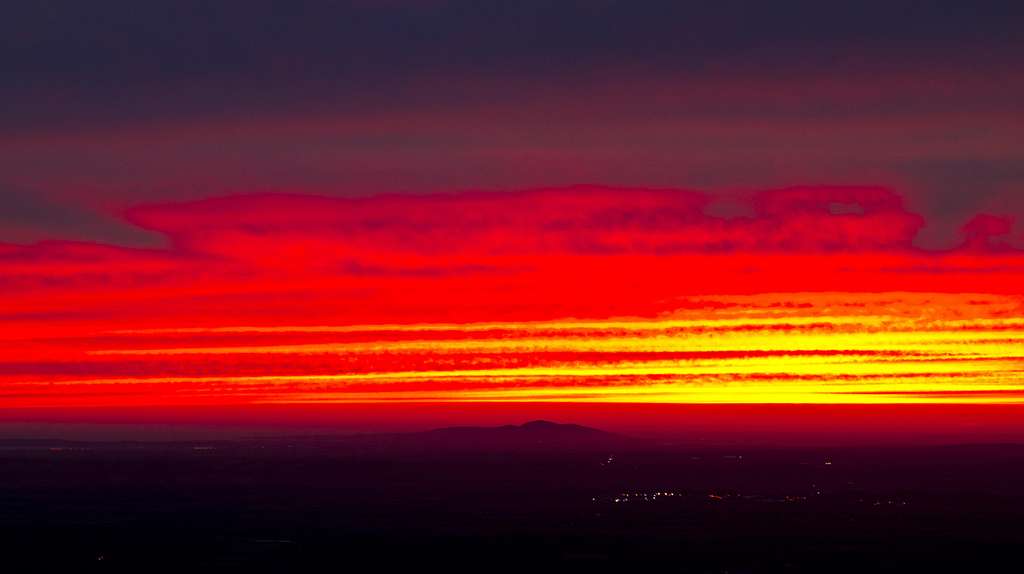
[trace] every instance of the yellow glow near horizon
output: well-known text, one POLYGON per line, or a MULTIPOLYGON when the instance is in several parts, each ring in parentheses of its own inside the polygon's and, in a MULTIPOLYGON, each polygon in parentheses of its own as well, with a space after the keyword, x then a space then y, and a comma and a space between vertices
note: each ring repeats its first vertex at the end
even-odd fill
POLYGON ((86 361, 140 361, 148 367, 146 376, 70 376, 8 383, 28 387, 42 384, 102 392, 139 385, 164 386, 189 396, 233 396, 254 403, 437 401, 546 401, 688 403, 1021 403, 1024 395, 1024 309, 1021 298, 1002 296, 898 293, 882 294, 789 294, 715 298, 717 306, 687 308, 660 318, 388 325, 238 326, 120 330, 105 333, 107 346, 82 348, 86 361), (222 358, 239 372, 208 372, 222 358), (314 337, 314 342, 282 342, 281 337, 314 337), (185 375, 159 374, 185 369, 185 375))

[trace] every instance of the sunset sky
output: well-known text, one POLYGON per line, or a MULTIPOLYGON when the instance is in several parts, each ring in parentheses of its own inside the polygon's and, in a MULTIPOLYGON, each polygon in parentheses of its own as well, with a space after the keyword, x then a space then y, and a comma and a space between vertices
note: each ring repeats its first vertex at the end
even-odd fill
POLYGON ((683 413, 714 413, 720 427, 770 418, 781 429, 796 416, 848 426, 990 427, 1023 435, 1024 351, 1024 43, 1020 39, 1021 8, 1015 2, 706 2, 444 2, 435 0, 291 4, 234 0, 225 2, 42 2, 10 7, 0 30, 0 419, 22 421, 160 421, 193 416, 206 422, 267 417, 322 424, 374 419, 398 428, 425 421, 507 421, 508 416, 599 421, 627 412, 635 426, 684 425, 683 413))

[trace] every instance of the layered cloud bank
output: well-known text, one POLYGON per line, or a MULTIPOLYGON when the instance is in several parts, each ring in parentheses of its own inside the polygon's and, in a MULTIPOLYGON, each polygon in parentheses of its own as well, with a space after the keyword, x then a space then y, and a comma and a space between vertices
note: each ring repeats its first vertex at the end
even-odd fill
POLYGON ((165 237, 163 248, 139 249, 60 241, 0 246, 4 330, 0 364, 0 393, 10 406, 218 405, 285 402, 498 401, 872 403, 883 402, 1019 402, 1023 396, 1024 262, 1011 220, 980 214, 964 226, 957 249, 930 252, 915 247, 915 238, 928 223, 892 191, 863 188, 803 188, 754 192, 745 203, 724 209, 711 196, 691 191, 574 187, 513 192, 377 196, 350 200, 306 195, 247 195, 137 207, 126 212, 127 222, 165 237))

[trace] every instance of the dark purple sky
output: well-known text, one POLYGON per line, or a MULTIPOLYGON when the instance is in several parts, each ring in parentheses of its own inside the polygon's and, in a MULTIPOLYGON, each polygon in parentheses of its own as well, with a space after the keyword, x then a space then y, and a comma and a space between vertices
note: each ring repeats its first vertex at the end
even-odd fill
MULTIPOLYGON (((715 208, 726 214, 750 190, 793 185, 881 185, 896 189, 928 222, 917 243, 934 249, 957 244, 959 227, 980 211, 1024 220, 1024 44, 1020 30, 1024 8, 1019 2, 886 1, 704 2, 583 1, 447 2, 436 1, 274 2, 256 0, 143 2, 17 2, 0 20, 0 242, 24 243, 59 238, 146 245, 154 239, 117 215, 132 205, 265 190, 326 194, 415 193, 469 189, 495 190, 583 183, 704 189, 722 195, 715 208)), ((1019 222, 1013 232, 1023 245, 1024 227, 1019 222)))

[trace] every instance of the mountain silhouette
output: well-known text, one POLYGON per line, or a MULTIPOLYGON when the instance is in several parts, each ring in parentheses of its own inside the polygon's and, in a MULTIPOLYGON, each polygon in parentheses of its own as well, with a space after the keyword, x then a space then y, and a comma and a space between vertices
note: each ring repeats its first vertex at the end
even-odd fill
POLYGON ((278 442, 335 449, 341 452, 357 452, 365 454, 463 452, 512 452, 519 451, 544 452, 605 451, 642 447, 648 443, 642 440, 576 424, 565 424, 544 420, 534 420, 519 425, 485 426, 453 426, 418 432, 345 435, 309 437, 280 437, 274 440, 278 442))
POLYGON ((506 425, 493 427, 471 426, 446 427, 420 433, 411 433, 405 436, 409 442, 446 449, 521 450, 593 450, 638 445, 639 440, 576 424, 565 424, 544 420, 534 420, 518 425, 506 425))

